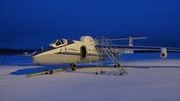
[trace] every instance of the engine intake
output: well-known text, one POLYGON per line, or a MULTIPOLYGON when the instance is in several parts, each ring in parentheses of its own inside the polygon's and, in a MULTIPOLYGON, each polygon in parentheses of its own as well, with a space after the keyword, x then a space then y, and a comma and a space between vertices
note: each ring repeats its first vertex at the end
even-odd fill
POLYGON ((161 51, 160 56, 162 59, 166 59, 168 55, 167 53, 167 49, 165 48, 161 48, 161 51))
POLYGON ((86 47, 85 46, 81 46, 80 50, 81 54, 80 52, 81 59, 82 59, 86 58, 87 52, 86 47))

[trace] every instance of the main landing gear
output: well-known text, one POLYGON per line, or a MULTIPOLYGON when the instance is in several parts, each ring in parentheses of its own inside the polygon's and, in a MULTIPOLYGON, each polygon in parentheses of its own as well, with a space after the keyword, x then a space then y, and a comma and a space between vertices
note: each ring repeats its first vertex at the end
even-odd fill
POLYGON ((120 74, 118 75, 122 75, 127 74, 127 72, 124 67, 123 65, 122 67, 122 65, 118 63, 119 64, 114 64, 114 68, 120 69, 119 70, 120 74))
POLYGON ((119 64, 114 64, 114 68, 118 68, 122 66, 119 64))
POLYGON ((43 73, 46 74, 53 74, 53 70, 47 70, 43 73))
POLYGON ((75 63, 74 63, 70 64, 70 66, 72 71, 76 71, 77 69, 77 67, 75 63))

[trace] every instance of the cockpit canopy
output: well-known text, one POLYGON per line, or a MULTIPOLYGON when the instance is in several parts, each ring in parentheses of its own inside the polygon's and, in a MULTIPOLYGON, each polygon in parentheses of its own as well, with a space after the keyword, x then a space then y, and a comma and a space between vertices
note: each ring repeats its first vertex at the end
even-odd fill
POLYGON ((68 44, 67 39, 58 39, 56 40, 52 42, 51 42, 49 46, 54 47, 52 48, 57 48, 68 44))

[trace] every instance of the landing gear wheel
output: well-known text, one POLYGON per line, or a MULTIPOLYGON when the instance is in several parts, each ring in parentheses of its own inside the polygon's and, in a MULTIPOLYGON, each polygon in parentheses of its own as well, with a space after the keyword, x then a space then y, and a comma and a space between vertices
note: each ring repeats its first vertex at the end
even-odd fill
POLYGON ((77 68, 76 64, 71 64, 71 69, 72 71, 76 71, 77 69, 77 68))
POLYGON ((114 68, 117 68, 117 65, 114 64, 114 68))
POLYGON ((100 73, 96 72, 94 73, 97 75, 100 73))
POLYGON ((47 70, 43 73, 46 74, 53 74, 53 70, 47 70))
POLYGON ((114 68, 118 68, 122 65, 119 64, 114 64, 114 68))

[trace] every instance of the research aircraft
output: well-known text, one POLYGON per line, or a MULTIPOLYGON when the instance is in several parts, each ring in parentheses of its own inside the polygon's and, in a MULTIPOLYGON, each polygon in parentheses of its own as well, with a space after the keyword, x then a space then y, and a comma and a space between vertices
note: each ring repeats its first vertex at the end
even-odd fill
MULTIPOLYGON (((127 72, 121 64, 118 58, 120 56, 118 55, 127 54, 132 54, 137 52, 141 53, 148 52, 158 52, 160 53, 160 57, 163 59, 167 58, 168 54, 168 52, 180 52, 180 48, 163 47, 143 46, 135 46, 133 43, 134 40, 146 39, 146 37, 131 37, 131 36, 127 38, 119 38, 111 39, 103 37, 104 38, 95 39, 90 36, 82 36, 81 35, 80 40, 57 39, 49 44, 48 48, 42 48, 41 50, 30 52, 32 52, 32 58, 35 64, 40 65, 48 64, 52 65, 57 64, 63 64, 65 63, 70 64, 72 72, 73 70, 74 72, 77 68, 76 64, 81 63, 90 63, 98 61, 102 61, 108 59, 112 60, 114 67, 119 68, 120 72, 120 74, 127 73, 127 72), (121 40, 126 40, 130 41, 128 45, 116 45, 111 42, 115 41, 119 41, 121 40)), ((24 51, 19 51, 21 52, 25 51, 24 54, 29 54, 27 50, 23 50, 24 51)), ((52 73, 53 71, 52 70, 47 73, 52 73)), ((18 53, 18 50, 14 51, 18 53)))

